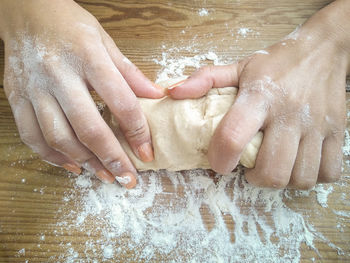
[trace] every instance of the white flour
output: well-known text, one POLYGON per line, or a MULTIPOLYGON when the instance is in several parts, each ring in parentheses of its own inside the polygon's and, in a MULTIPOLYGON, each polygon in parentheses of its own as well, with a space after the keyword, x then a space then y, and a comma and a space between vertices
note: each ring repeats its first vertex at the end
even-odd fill
MULTIPOLYGON (((320 261, 320 255, 315 246, 315 241, 324 242, 333 250, 350 257, 348 248, 341 248, 328 241, 327 237, 313 225, 310 215, 317 213, 326 213, 328 197, 332 195, 334 187, 330 185, 320 185, 309 191, 274 190, 257 188, 246 183, 243 172, 240 169, 228 176, 210 176, 206 170, 187 171, 183 173, 157 172, 146 172, 140 174, 138 186, 132 190, 127 190, 117 185, 105 185, 94 179, 88 174, 75 178, 75 189, 67 193, 65 199, 67 207, 62 208, 59 226, 64 230, 80 231, 90 236, 89 240, 80 245, 84 251, 75 251, 71 243, 61 243, 67 249, 67 253, 59 258, 51 258, 56 262, 87 262, 80 257, 87 257, 89 262, 103 262, 111 259, 115 262, 213 262, 299 262, 301 258, 300 249, 303 244, 315 251, 313 261, 320 261), (314 211, 306 211, 289 205, 296 199, 301 198, 316 199, 319 204, 314 211), (81 210, 77 211, 67 210, 72 203, 81 210)), ((164 52, 161 59, 153 60, 162 67, 158 75, 158 81, 171 77, 182 76, 187 67, 198 68, 210 59, 215 64, 220 64, 220 59, 214 52, 188 57, 172 58, 170 54, 164 52)), ((333 210, 337 220, 336 230, 344 233, 344 221, 349 219, 350 212, 333 210)), ((347 185, 350 178, 345 178, 335 185, 341 190, 347 185)), ((350 144, 350 136, 347 136, 343 154, 348 155, 348 148, 350 144)), ((349 200, 348 194, 344 192, 340 201, 344 204, 349 200)))
POLYGON ((246 38, 248 34, 248 33, 252 32, 252 30, 248 28, 242 27, 237 30, 237 34, 243 37, 244 38, 246 38))
MULTIPOLYGON (((62 228, 78 229, 84 233, 91 233, 91 241, 85 244, 85 250, 90 253, 95 251, 106 259, 116 256, 126 262, 138 262, 159 260, 169 262, 247 262, 251 262, 258 258, 260 262, 299 262, 301 256, 299 250, 303 243, 317 251, 314 247, 314 239, 322 240, 340 251, 343 251, 332 244, 305 219, 306 215, 289 208, 284 202, 285 195, 293 197, 290 191, 261 189, 246 184, 240 170, 228 176, 218 176, 213 180, 203 169, 182 173, 151 172, 141 173, 138 187, 130 191, 116 185, 102 185, 87 174, 76 179, 76 187, 82 195, 73 194, 69 197, 81 211, 72 211, 62 222, 62 228), (92 238, 97 232, 102 236, 97 240, 92 238), (203 217, 205 210, 210 219, 203 217), (128 258, 129 251, 133 251, 132 256, 128 258), (71 220, 72 224, 65 224, 71 220)), ((347 212, 337 212, 344 216, 349 216, 347 212)), ((77 254, 71 253, 76 260, 77 254)))
POLYGON ((178 50, 174 50, 170 53, 166 52, 162 52, 162 58, 160 59, 156 58, 152 61, 163 67, 158 74, 156 82, 160 82, 172 78, 182 76, 184 75, 186 69, 192 68, 192 69, 198 69, 203 66, 205 61, 211 61, 215 65, 223 65, 222 59, 215 53, 209 50, 206 54, 199 54, 192 57, 180 56, 182 57, 174 57, 172 53, 176 53, 178 50))
POLYGON ((201 10, 200 8, 198 12, 199 16, 208 16, 209 14, 208 10, 204 8, 201 8, 201 10))

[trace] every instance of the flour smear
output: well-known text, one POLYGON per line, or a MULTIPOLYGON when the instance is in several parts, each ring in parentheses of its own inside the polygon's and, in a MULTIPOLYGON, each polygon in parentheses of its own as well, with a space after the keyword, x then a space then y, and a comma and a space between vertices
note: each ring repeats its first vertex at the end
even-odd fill
MULTIPOLYGON (((337 246, 329 241, 324 233, 313 224, 311 214, 328 214, 327 203, 335 188, 342 193, 340 202, 347 204, 350 195, 343 191, 348 184, 350 178, 343 178, 339 183, 332 185, 320 185, 309 191, 299 191, 262 189, 251 186, 245 181, 243 170, 239 169, 227 176, 215 175, 207 170, 197 170, 181 172, 144 172, 139 174, 139 183, 135 189, 127 190, 117 184, 105 185, 94 179, 92 175, 86 173, 76 178, 74 191, 67 192, 65 198, 66 205, 62 209, 59 224, 63 231, 70 230, 74 233, 86 234, 91 238, 80 245, 83 249, 76 251, 71 243, 59 244, 67 248, 67 253, 58 258, 51 258, 56 262, 212 262, 299 262, 301 258, 300 247, 308 247, 313 255, 312 261, 318 261, 322 259, 316 247, 317 242, 323 242, 340 255, 349 257, 349 249, 337 246), (306 211, 292 205, 299 198, 307 198, 317 204, 314 211, 306 211), (72 204, 80 210, 71 210, 72 204)), ((185 67, 197 68, 210 61, 220 65, 220 59, 213 51, 192 57, 176 57, 164 51, 161 58, 155 58, 154 62, 161 66, 157 80, 184 75, 185 67)), ((344 222, 349 219, 349 211, 339 211, 333 210, 333 214, 337 221, 335 226, 341 235, 344 230, 344 222)), ((344 149, 344 154, 349 156, 350 135, 347 139, 344 149)))

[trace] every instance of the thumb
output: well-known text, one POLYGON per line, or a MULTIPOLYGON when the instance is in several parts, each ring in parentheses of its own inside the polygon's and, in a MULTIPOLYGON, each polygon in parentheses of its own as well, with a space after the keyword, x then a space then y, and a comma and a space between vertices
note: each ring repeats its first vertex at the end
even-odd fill
POLYGON ((244 90, 239 92, 235 102, 219 124, 215 131, 210 143, 208 151, 208 156, 209 162, 213 170, 219 173, 226 174, 230 173, 235 168, 239 161, 240 157, 246 146, 263 125, 268 113, 268 101, 262 96, 260 94, 247 92, 244 90))
POLYGON ((105 31, 101 33, 103 42, 113 62, 118 69, 121 74, 135 94, 136 96, 141 97, 157 99, 158 98, 162 98, 165 94, 164 89, 158 86, 147 78, 127 57, 122 54, 116 45, 111 37, 110 37, 105 31))
POLYGON ((224 87, 233 86, 237 87, 239 82, 238 65, 240 64, 230 64, 232 65, 216 66, 207 66, 202 68, 193 74, 185 81, 180 85, 170 89, 168 89, 168 93, 171 97, 175 99, 198 98, 203 96, 207 93, 209 89, 214 88, 220 88, 224 87))

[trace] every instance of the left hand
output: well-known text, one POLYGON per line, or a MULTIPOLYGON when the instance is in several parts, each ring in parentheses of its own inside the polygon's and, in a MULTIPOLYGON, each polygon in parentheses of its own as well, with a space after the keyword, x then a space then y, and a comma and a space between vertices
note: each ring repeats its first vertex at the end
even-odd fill
POLYGON ((341 149, 344 135, 346 110, 345 103, 345 85, 346 75, 349 70, 349 53, 339 40, 328 33, 330 29, 323 25, 325 10, 313 17, 290 37, 266 49, 266 53, 256 53, 236 64, 224 66, 213 66, 205 67, 196 72, 183 84, 169 91, 170 95, 176 99, 201 97, 211 88, 238 86, 239 90, 236 100, 217 128, 210 143, 208 156, 212 169, 223 174, 231 172, 237 165, 241 154, 247 144, 259 130, 264 130, 264 137, 254 168, 246 172, 246 179, 251 183, 258 186, 278 188, 290 187, 302 189, 312 188, 317 182, 332 182, 338 179, 341 173, 342 155, 341 149))

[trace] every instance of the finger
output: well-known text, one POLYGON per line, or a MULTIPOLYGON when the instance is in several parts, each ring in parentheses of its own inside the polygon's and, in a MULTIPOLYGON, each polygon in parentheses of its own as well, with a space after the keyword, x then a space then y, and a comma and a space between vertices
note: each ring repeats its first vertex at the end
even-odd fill
POLYGON ((20 136, 23 142, 32 149, 32 150, 40 155, 42 159, 52 164, 64 167, 67 170, 74 173, 79 174, 81 173, 81 170, 77 163, 67 157, 61 153, 56 151, 52 149, 47 145, 45 140, 43 136, 38 122, 32 105, 29 101, 23 98, 19 98, 14 96, 10 96, 9 101, 13 112, 20 136))
POLYGON ((97 56, 90 56, 90 63, 85 68, 86 75, 87 79, 108 106, 116 118, 129 144, 136 155, 144 162, 150 162, 154 159, 149 127, 140 105, 135 95, 130 88, 111 60, 107 53, 102 52, 97 56))
POLYGON ((83 168, 95 175, 98 178, 103 182, 106 183, 112 183, 116 180, 121 184, 127 188, 130 189, 135 187, 136 185, 136 180, 135 176, 131 176, 128 174, 122 174, 118 176, 114 176, 107 170, 106 170, 102 164, 97 158, 94 157, 89 160, 88 160, 83 164, 83 168))
POLYGON ((67 156, 85 168, 88 167, 93 169, 88 170, 93 173, 104 182, 113 183, 114 177, 106 170, 104 168, 97 158, 79 141, 66 118, 64 113, 54 97, 49 94, 44 93, 36 94, 36 96, 41 103, 34 103, 33 106, 43 135, 49 147, 67 156))
POLYGON ((238 64, 230 64, 232 65, 218 66, 207 66, 202 68, 191 76, 182 84, 169 90, 168 92, 171 97, 175 99, 196 98, 202 97, 207 93, 209 89, 214 88, 220 88, 224 87, 233 86, 237 87, 239 80, 238 68, 238 64))
POLYGON ((154 83, 147 78, 127 57, 122 54, 111 37, 103 30, 102 35, 103 42, 106 48, 108 53, 112 60, 114 64, 118 69, 130 87, 138 97, 152 98, 155 99, 160 98, 164 96, 164 89, 154 83))
POLYGON ((279 124, 273 124, 265 129, 263 141, 257 157, 255 168, 250 170, 247 170, 245 175, 248 182, 254 185, 262 187, 278 188, 282 188, 286 187, 289 181, 297 154, 299 141, 300 137, 299 133, 292 130, 279 124))
POLYGON ((243 93, 238 94, 237 99, 229 111, 221 121, 216 129, 209 145, 208 158, 212 169, 219 173, 226 174, 230 173, 237 165, 240 157, 245 147, 262 126, 267 115, 267 111, 268 109, 265 98, 258 93, 243 93))
POLYGON ((329 183, 337 181, 341 177, 342 156, 343 158, 342 150, 343 140, 344 142, 343 132, 338 132, 340 133, 336 135, 332 135, 328 137, 323 141, 322 148, 322 154, 321 161, 318 178, 318 183, 329 183))
MULTIPOLYGON (((124 152, 121 146, 111 130, 102 118, 98 110, 87 89, 79 78, 71 78, 75 81, 70 82, 69 88, 55 89, 55 95, 76 135, 80 142, 88 148, 101 162, 105 168, 115 176, 119 176, 131 178, 130 182, 135 181, 136 171, 129 159, 124 152)), ((127 187, 131 186, 127 183, 127 187)))
POLYGON ((300 189, 311 189, 316 184, 320 165, 321 157, 321 150, 323 138, 319 135, 315 134, 304 136, 300 142, 296 160, 294 166, 290 180, 288 185, 293 188, 300 189))

